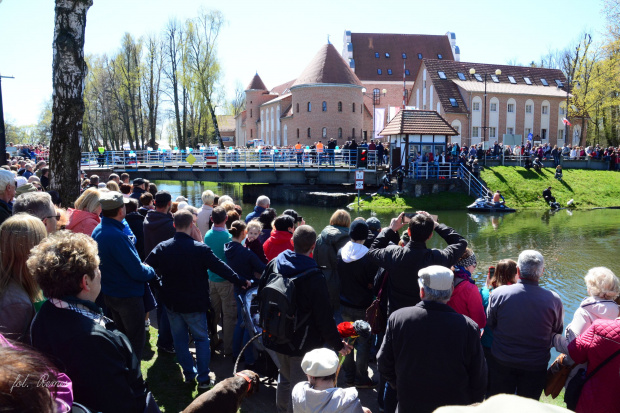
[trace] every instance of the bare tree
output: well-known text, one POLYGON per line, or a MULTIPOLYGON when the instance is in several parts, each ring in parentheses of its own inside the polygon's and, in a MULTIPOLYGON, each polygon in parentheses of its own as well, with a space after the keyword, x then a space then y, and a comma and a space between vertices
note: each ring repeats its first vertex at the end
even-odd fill
POLYGON ((182 128, 181 121, 182 116, 180 107, 179 88, 182 88, 182 95, 185 96, 185 91, 182 87, 179 75, 183 61, 183 50, 184 46, 183 42, 184 34, 181 25, 178 20, 172 18, 168 23, 164 32, 164 49, 163 47, 164 61, 163 72, 169 86, 166 93, 172 101, 176 126, 177 140, 179 147, 185 147, 185 132, 182 128))
POLYGON ((145 60, 145 67, 143 73, 144 106, 146 111, 149 139, 148 146, 156 148, 156 135, 160 97, 161 92, 160 87, 161 74, 163 63, 162 44, 156 36, 152 35, 147 37, 145 44, 146 51, 145 60))
POLYGON ((84 42, 87 12, 92 4, 92 0, 55 0, 55 21, 53 45, 53 101, 51 131, 52 136, 50 150, 51 188, 59 192, 63 206, 70 206, 79 195, 80 182, 78 173, 81 155, 80 151, 82 136, 82 122, 84 111, 83 91, 87 68, 84 58, 84 42))

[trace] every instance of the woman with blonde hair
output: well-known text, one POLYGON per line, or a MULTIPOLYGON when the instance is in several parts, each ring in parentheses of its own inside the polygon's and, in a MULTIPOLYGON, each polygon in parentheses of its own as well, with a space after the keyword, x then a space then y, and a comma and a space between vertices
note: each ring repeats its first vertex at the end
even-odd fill
POLYGON ((113 191, 120 192, 120 188, 118 184, 114 181, 108 181, 105 185, 108 190, 113 191))
POLYGON ((340 209, 332 214, 329 225, 325 227, 317 238, 316 245, 314 251, 314 258, 318 265, 323 268, 323 272, 328 285, 331 309, 335 313, 339 311, 340 305, 340 280, 337 271, 337 252, 350 240, 349 233, 349 228, 351 224, 351 216, 346 210, 340 209))
POLYGON ((8 338, 29 344, 29 327, 35 313, 34 302, 40 298, 40 291, 36 281, 31 275, 26 265, 31 249, 37 245, 46 237, 47 233, 45 226, 39 218, 25 213, 21 213, 8 218, 0 227, 0 333, 8 338))
POLYGON ((100 222, 101 205, 100 202, 100 190, 93 188, 89 188, 82 193, 82 195, 74 202, 74 208, 69 208, 66 213, 67 223, 65 228, 76 233, 82 233, 90 236, 95 228, 100 222))

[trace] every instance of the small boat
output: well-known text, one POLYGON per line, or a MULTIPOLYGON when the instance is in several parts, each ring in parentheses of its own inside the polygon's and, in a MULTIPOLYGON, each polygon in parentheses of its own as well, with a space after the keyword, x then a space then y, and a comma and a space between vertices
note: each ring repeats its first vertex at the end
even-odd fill
POLYGON ((477 198, 474 203, 473 203, 467 207, 468 211, 472 212, 485 213, 507 213, 516 212, 516 210, 511 208, 506 207, 504 204, 497 205, 489 198, 477 198))

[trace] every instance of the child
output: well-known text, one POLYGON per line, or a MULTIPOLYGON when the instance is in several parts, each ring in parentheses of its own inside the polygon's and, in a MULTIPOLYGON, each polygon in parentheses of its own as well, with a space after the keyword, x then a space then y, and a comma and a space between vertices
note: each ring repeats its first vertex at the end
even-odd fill
POLYGON ((247 237, 245 240, 245 247, 249 249, 256 254, 261 261, 267 265, 268 261, 264 253, 263 246, 258 238, 261 233, 262 229, 261 223, 257 220, 253 220, 247 223, 247 237))
POLYGON ((559 164, 556 168, 555 179, 559 179, 557 180, 561 181, 563 176, 562 170, 562 166, 560 165, 559 164))

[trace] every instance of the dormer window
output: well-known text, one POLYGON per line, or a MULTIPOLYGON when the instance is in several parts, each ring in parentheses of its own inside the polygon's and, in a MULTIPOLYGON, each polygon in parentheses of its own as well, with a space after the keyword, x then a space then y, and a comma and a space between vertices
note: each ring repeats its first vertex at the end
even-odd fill
POLYGON ((405 73, 408 77, 410 74, 410 73, 409 69, 405 69, 405 73))
POLYGON ((375 54, 375 58, 380 58, 380 55, 377 51, 375 54))
POLYGON ((476 73, 475 75, 474 73, 474 77, 475 77, 477 81, 482 82, 483 82, 483 80, 480 74, 476 73))
POLYGON ((530 79, 528 78, 530 77, 523 77, 524 80, 527 85, 532 85, 532 83, 530 79))
POLYGON ((558 87, 560 88, 564 86, 562 81, 558 79, 555 79, 555 82, 557 86, 558 87))
POLYGON ((540 81, 543 86, 547 86, 549 85, 546 79, 542 78, 541 77, 540 81))
POLYGON ((508 76, 508 78, 511 84, 515 84, 517 83, 514 77, 512 76, 508 76))
POLYGON ((498 79, 497 75, 493 74, 492 73, 491 78, 494 81, 492 82, 499 83, 499 79, 498 79))
POLYGON ((377 69, 377 73, 378 75, 382 75, 382 69, 377 69))
POLYGON ((445 73, 446 72, 440 71, 436 72, 438 73, 439 78, 443 80, 447 79, 445 73))
POLYGON ((437 54, 437 58, 441 60, 443 58, 442 55, 443 54, 437 54))
POLYGON ((421 60, 423 57, 422 53, 418 53, 417 55, 419 60, 421 60))
POLYGON ((387 72, 388 75, 392 75, 392 70, 390 69, 388 69, 387 72))
POLYGON ((402 57, 403 59, 407 59, 407 57, 406 53, 402 53, 402 57))
POLYGON ((385 55, 386 58, 390 58, 390 54, 386 52, 385 55))
POLYGON ((466 79, 465 75, 461 72, 457 72, 457 75, 460 80, 465 81, 466 79))

